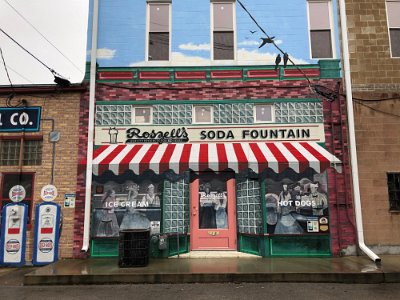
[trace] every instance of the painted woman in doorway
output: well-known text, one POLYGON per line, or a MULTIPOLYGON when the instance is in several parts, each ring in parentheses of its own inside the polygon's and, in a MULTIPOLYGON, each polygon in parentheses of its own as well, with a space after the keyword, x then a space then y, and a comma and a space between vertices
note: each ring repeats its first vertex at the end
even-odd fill
POLYGON ((228 227, 227 215, 226 211, 227 201, 227 197, 225 193, 221 191, 216 194, 216 198, 214 203, 216 212, 216 225, 218 229, 227 229, 228 227))
POLYGON ((100 222, 97 229, 97 237, 114 237, 119 235, 119 228, 116 216, 114 210, 114 205, 116 201, 115 194, 116 194, 114 189, 110 189, 103 195, 102 200, 102 213, 101 217, 100 222))

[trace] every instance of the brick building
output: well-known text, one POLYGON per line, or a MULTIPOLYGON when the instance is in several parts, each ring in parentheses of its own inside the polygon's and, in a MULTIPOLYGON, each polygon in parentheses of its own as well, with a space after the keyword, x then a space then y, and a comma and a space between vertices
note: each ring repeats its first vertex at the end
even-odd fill
MULTIPOLYGON (((165 257, 180 253, 205 249, 239 251, 262 256, 327 256, 353 253, 356 242, 352 200, 350 191, 345 100, 342 95, 336 1, 288 1, 283 8, 280 1, 272 1, 267 5, 262 1, 148 1, 109 1, 93 2, 92 10, 93 25, 88 36, 96 36, 97 44, 92 46, 92 66, 98 64, 93 77, 93 95, 87 90, 82 99, 80 124, 85 124, 88 119, 94 123, 93 156, 80 152, 81 169, 91 173, 79 173, 74 231, 74 257, 85 256, 82 252, 90 244, 89 256, 117 256, 119 230, 142 227, 151 229, 150 254, 155 257, 165 257), (95 99, 95 106, 91 112, 89 99, 95 99), (268 35, 254 20, 268 28, 268 35)), ((81 126, 79 144, 85 147, 92 128, 81 126)))
POLYGON ((35 206, 42 201, 40 196, 42 187, 49 184, 55 185, 58 190, 58 195, 55 202, 62 206, 63 225, 60 243, 60 257, 69 258, 73 257, 73 225, 75 214, 75 209, 73 205, 65 205, 64 197, 70 195, 71 200, 75 196, 77 177, 77 165, 79 134, 79 119, 81 94, 85 89, 82 85, 76 85, 61 89, 54 86, 49 86, 33 85, 35 86, 7 87, 1 87, 0 91, 2 122, 0 137, 0 207, 4 208, 6 204, 11 202, 9 198, 9 189, 15 185, 23 185, 26 191, 26 196, 22 203, 28 204, 28 215, 26 260, 31 262, 33 250, 33 226, 35 219, 35 206), (37 130, 11 130, 5 129, 5 109, 12 108, 35 108, 41 110, 37 130), (56 130, 60 135, 59 141, 55 143, 49 142, 49 133, 56 130))
POLYGON ((399 253, 400 237, 399 233, 400 219, 399 177, 400 171, 399 158, 399 133, 397 129, 400 121, 400 108, 399 104, 400 96, 400 1, 394 0, 385 0, 363 1, 352 0, 346 2, 346 10, 348 21, 348 38, 356 130, 357 150, 359 167, 360 187, 364 223, 365 241, 377 253, 399 253))

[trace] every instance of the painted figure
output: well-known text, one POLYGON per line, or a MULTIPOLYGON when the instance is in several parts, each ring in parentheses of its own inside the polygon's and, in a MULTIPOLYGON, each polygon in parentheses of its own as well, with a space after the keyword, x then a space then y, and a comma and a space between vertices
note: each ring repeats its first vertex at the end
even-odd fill
POLYGON ((160 207, 160 201, 159 196, 155 194, 155 188, 153 184, 150 184, 147 188, 147 193, 144 197, 143 195, 142 201, 139 204, 140 207, 160 207))
POLYGON ((214 204, 214 208, 216 212, 216 227, 220 229, 224 229, 228 228, 228 223, 226 210, 227 204, 227 198, 225 193, 224 192, 220 192, 216 194, 216 198, 214 204))
POLYGON ((97 236, 112 237, 119 235, 119 228, 116 216, 114 210, 114 204, 116 200, 115 197, 115 190, 111 189, 104 194, 102 201, 102 212, 100 222, 97 231, 97 236))
POLYGON ((310 183, 310 193, 309 197, 311 201, 312 205, 313 215, 316 216, 323 216, 324 214, 324 209, 328 208, 328 203, 326 195, 322 193, 318 192, 319 182, 313 182, 315 183, 310 183))
POLYGON ((204 186, 204 191, 200 192, 200 200, 199 198, 200 203, 199 226, 201 228, 207 229, 210 228, 215 228, 217 227, 216 220, 216 213, 214 207, 215 200, 214 202, 215 194, 214 196, 211 192, 211 184, 209 183, 205 183, 204 186))

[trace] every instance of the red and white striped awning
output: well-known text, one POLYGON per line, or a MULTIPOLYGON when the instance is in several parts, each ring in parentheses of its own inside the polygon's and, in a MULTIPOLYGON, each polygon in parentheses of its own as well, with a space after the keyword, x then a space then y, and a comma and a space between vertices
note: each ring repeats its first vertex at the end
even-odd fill
MULTIPOLYGON (((149 169, 159 174, 170 169, 178 174, 190 169, 197 172, 206 170, 221 171, 230 169, 238 173, 243 170, 249 168, 258 173, 270 168, 277 173, 283 172, 286 168, 290 168, 299 173, 310 167, 320 174, 332 165, 339 173, 341 169, 341 161, 315 142, 273 142, 265 143, 256 142, 252 143, 211 143, 163 144, 138 144, 108 145, 102 146, 94 151, 92 166, 94 175, 100 175, 105 171, 109 170, 118 175, 123 173, 127 170, 131 170, 136 174, 140 174, 149 169)), ((81 164, 86 166, 86 159, 81 164)))

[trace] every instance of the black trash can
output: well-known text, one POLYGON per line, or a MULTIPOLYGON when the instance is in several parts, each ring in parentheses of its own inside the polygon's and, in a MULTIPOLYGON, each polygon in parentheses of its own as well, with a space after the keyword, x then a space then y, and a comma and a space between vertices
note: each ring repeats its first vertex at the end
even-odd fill
POLYGON ((128 230, 121 230, 119 240, 119 267, 143 267, 148 265, 149 261, 150 230, 151 229, 130 229, 128 230))

